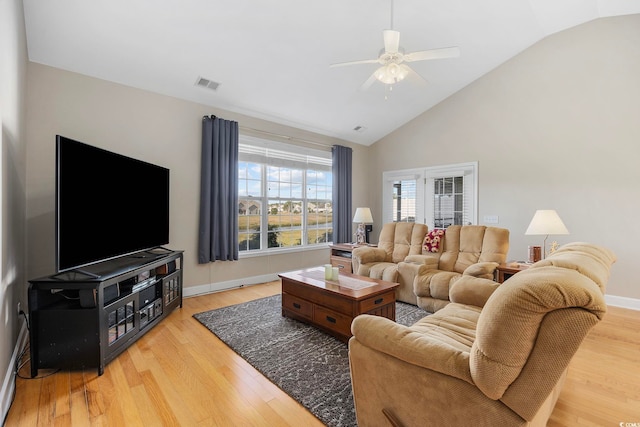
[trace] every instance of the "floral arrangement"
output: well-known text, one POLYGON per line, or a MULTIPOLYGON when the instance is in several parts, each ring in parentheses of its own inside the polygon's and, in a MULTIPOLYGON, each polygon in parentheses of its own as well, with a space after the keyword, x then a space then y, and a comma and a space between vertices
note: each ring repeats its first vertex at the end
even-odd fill
POLYGON ((445 234, 445 229, 433 229, 427 233, 423 242, 423 251, 434 253, 439 252, 440 246, 441 241, 445 234))

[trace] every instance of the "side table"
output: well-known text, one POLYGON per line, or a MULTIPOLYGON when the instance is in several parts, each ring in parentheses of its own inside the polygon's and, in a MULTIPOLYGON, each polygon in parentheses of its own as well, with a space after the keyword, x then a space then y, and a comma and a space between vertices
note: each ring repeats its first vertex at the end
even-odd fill
POLYGON ((353 273, 352 268, 352 253, 353 249, 362 245, 347 243, 340 243, 338 244, 334 244, 329 246, 330 250, 330 263, 335 267, 339 267, 343 273, 353 273))
POLYGON ((500 264, 496 267, 494 275, 494 280, 499 283, 502 283, 515 274, 522 271, 528 269, 530 265, 528 264, 513 262, 508 263, 500 264))

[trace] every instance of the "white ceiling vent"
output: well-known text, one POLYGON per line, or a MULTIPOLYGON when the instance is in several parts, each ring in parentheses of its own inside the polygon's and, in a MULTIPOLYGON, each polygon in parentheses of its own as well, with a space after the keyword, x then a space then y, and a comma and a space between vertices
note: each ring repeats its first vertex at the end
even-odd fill
POLYGON ((364 132, 366 129, 366 127, 358 125, 359 126, 354 127, 353 130, 360 133, 364 132))
POLYGON ((214 91, 219 87, 220 83, 201 77, 198 77, 197 81, 196 81, 195 85, 198 86, 205 88, 210 89, 214 91))

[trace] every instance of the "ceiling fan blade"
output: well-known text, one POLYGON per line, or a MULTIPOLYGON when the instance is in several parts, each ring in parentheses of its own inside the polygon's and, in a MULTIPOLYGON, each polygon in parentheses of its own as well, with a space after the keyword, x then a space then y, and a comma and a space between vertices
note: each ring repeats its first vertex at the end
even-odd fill
POLYGON ((460 49, 457 47, 448 47, 446 48, 442 48, 434 49, 423 51, 408 53, 404 55, 404 62, 412 62, 426 60, 449 58, 454 58, 460 56, 460 49))
POLYGON ((423 77, 412 69, 412 68, 405 64, 401 64, 400 67, 405 70, 407 71, 407 78, 421 86, 426 86, 429 82, 423 77))
POLYGON ((400 32, 393 30, 384 30, 383 32, 384 44, 386 53, 397 53, 399 49, 399 44, 400 32))
POLYGON ((369 60, 362 60, 354 61, 339 63, 330 64, 330 67, 336 67, 352 65, 363 64, 379 63, 379 59, 371 59, 369 60))
POLYGON ((371 75, 363 84, 359 89, 360 91, 364 91, 368 89, 377 79, 376 78, 376 74, 375 72, 371 74, 371 75))

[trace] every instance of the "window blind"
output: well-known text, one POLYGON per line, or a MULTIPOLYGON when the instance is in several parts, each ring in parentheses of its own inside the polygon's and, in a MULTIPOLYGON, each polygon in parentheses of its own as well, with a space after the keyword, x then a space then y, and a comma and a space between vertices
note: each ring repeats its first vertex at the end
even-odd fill
POLYGON ((331 153, 318 150, 314 150, 303 147, 291 146, 285 146, 272 142, 252 142, 244 140, 239 143, 239 160, 259 163, 270 164, 275 166, 297 168, 306 168, 311 164, 315 170, 331 170, 332 162, 331 153))

